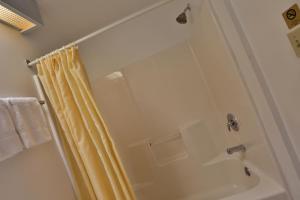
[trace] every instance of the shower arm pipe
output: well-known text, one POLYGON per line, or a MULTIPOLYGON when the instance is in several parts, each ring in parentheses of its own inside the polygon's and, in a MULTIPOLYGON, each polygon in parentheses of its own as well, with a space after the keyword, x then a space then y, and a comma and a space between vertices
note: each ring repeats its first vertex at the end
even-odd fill
POLYGON ((31 68, 32 67, 38 63, 38 62, 46 57, 51 55, 61 50, 77 45, 83 42, 101 34, 116 27, 133 19, 151 11, 154 9, 155 9, 171 2, 175 0, 165 0, 158 3, 154 4, 139 11, 132 14, 104 27, 97 30, 79 39, 64 46, 45 55, 30 62, 31 61, 26 60, 27 64, 27 66, 31 68))

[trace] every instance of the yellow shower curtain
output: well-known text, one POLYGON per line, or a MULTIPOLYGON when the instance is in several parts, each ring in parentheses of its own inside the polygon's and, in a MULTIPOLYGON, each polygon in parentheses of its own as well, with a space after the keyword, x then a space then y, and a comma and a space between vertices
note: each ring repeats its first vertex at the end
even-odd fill
POLYGON ((135 196, 108 130, 98 110, 94 101, 84 67, 80 60, 77 46, 63 50, 45 58, 37 65, 38 75, 53 108, 60 126, 60 137, 64 147, 68 162, 75 180, 75 190, 80 200, 134 200, 135 196))

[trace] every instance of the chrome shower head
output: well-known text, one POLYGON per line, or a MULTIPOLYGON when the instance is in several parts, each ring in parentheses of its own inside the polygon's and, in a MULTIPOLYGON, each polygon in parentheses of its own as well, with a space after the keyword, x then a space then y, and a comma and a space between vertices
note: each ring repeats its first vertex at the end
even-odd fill
POLYGON ((181 13, 176 19, 176 21, 180 24, 186 24, 187 22, 187 17, 185 12, 181 13))
POLYGON ((179 14, 179 15, 176 19, 176 21, 180 24, 186 24, 187 22, 187 13, 186 15, 187 11, 191 11, 191 8, 189 4, 187 4, 187 6, 181 14, 179 14))

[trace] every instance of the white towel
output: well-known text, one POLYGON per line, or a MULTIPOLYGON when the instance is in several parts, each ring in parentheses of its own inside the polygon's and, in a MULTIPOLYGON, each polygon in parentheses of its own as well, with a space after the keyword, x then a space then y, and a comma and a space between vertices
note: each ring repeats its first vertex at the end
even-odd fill
POLYGON ((23 145, 18 134, 17 133, 10 113, 8 107, 9 106, 5 100, 1 99, 0 100, 0 161, 2 161, 6 159, 15 155, 23 150, 23 145))
POLYGON ((28 148, 47 142, 51 140, 51 136, 46 118, 41 106, 39 102, 36 98, 30 97, 23 98, 9 98, 8 100, 11 106, 10 107, 15 124, 17 130, 23 142, 25 147, 28 148))

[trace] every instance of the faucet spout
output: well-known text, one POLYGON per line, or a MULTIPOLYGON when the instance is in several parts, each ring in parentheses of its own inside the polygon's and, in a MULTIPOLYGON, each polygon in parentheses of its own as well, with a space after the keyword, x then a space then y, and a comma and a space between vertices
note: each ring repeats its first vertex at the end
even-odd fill
POLYGON ((246 148, 245 145, 241 144, 242 145, 238 145, 233 147, 227 148, 227 153, 231 155, 232 154, 236 152, 246 152, 246 148))

